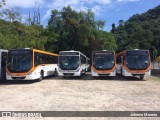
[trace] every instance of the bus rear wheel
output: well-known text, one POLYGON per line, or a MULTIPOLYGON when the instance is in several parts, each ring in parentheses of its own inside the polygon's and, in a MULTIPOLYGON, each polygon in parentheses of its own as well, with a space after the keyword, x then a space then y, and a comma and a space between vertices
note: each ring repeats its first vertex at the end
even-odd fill
POLYGON ((37 81, 39 82, 43 80, 44 76, 44 74, 42 70, 40 73, 40 77, 37 81))
POLYGON ((54 74, 54 76, 56 76, 58 72, 57 69, 55 69, 54 74))

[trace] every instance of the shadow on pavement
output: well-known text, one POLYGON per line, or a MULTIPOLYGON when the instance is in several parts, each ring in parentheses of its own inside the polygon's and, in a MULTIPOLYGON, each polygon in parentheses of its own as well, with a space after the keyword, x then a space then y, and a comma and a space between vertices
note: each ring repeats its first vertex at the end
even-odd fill
POLYGON ((19 84, 19 85, 26 84, 32 84, 36 82, 37 81, 31 80, 7 80, 9 81, 5 80, 6 81, 2 80, 0 81, 0 85, 6 85, 19 84))
POLYGON ((110 81, 108 80, 122 81, 147 81, 145 79, 143 80, 139 79, 141 78, 135 77, 124 77, 119 75, 115 76, 106 76, 92 77, 91 75, 87 74, 86 75, 80 76, 60 76, 53 78, 54 77, 47 79, 50 80, 81 80, 85 81, 92 80, 90 81, 95 80, 103 80, 110 81))

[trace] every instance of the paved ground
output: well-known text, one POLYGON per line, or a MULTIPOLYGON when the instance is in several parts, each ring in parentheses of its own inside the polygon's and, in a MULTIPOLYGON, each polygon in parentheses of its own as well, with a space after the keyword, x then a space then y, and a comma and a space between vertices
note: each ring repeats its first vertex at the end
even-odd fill
POLYGON ((56 77, 50 77, 40 82, 26 81, 10 81, 0 83, 0 111, 160 111, 160 77, 149 77, 144 80, 140 80, 137 78, 125 78, 120 76, 114 77, 110 77, 92 78, 88 75, 81 77, 72 77, 68 78, 56 77))

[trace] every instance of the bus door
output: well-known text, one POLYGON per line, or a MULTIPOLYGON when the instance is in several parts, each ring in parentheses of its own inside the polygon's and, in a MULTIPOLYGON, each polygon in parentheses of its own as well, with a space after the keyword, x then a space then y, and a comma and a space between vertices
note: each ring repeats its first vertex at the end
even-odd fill
POLYGON ((2 52, 1 57, 1 74, 0 78, 3 80, 7 79, 6 78, 6 62, 7 56, 7 52, 2 52))

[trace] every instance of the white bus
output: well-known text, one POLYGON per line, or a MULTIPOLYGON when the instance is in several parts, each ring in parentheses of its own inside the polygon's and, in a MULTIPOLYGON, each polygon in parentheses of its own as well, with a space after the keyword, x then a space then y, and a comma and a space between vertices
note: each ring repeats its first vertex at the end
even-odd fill
POLYGON ((0 49, 0 80, 6 80, 6 62, 8 50, 0 49))
POLYGON ((82 76, 80 75, 85 74, 86 71, 88 71, 89 67, 90 66, 88 62, 89 60, 85 55, 78 51, 73 51, 74 50, 70 51, 63 51, 59 52, 58 67, 58 75, 61 76, 82 76))
POLYGON ((101 51, 93 51, 92 54, 92 59, 91 74, 93 76, 116 76, 116 56, 114 51, 110 51, 105 50, 101 51))
POLYGON ((58 65, 57 67, 58 59, 58 54, 56 54, 40 50, 35 49, 31 49, 25 48, 27 49, 17 49, 9 50, 8 54, 7 65, 6 74, 7 80, 36 80, 41 81, 44 77, 55 74, 58 70, 58 65))
POLYGON ((123 51, 118 54, 117 55, 117 73, 121 74, 123 76, 139 76, 141 80, 142 78, 143 80, 144 76, 150 76, 151 72, 151 65, 150 54, 148 50, 141 50, 137 49, 133 50, 127 50, 123 51))

